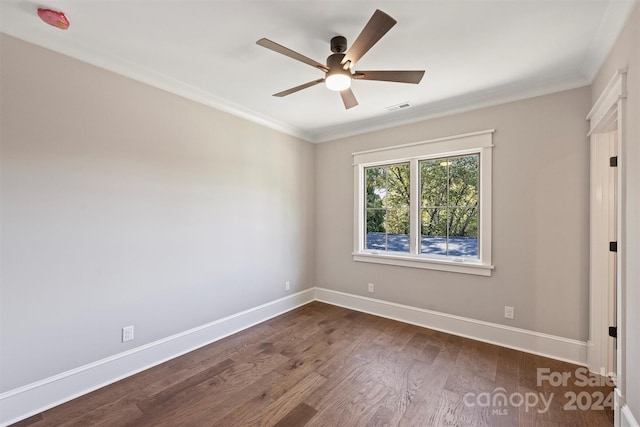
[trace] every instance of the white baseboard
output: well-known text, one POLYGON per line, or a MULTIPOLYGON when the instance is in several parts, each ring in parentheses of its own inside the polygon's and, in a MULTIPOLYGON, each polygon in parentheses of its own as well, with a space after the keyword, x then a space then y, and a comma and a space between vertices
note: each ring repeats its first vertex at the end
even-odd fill
POLYGON ((130 350, 0 394, 0 426, 5 426, 26 418, 149 368, 216 341, 308 303, 314 300, 314 289, 312 288, 297 293, 203 325, 130 350))
POLYGON ((621 427, 640 427, 640 425, 634 416, 630 409, 628 405, 623 405, 620 411, 621 417, 621 427))
MULTIPOLYGON (((0 426, 5 426, 36 414, 139 372, 221 339, 315 300, 460 336, 522 351, 536 354, 581 365, 586 365, 587 343, 579 341, 497 324, 345 293, 321 288, 312 288, 183 332, 24 386, 0 394, 0 426)), ((630 420, 622 426, 639 427, 628 407, 622 407, 622 416, 630 420)))
POLYGON ((615 388, 614 393, 614 427, 640 427, 640 425, 623 397, 619 388, 615 388))
POLYGON ((587 343, 585 342, 502 325, 433 311, 356 295, 315 287, 315 300, 387 318, 468 338, 576 364, 586 366, 587 356, 587 343))

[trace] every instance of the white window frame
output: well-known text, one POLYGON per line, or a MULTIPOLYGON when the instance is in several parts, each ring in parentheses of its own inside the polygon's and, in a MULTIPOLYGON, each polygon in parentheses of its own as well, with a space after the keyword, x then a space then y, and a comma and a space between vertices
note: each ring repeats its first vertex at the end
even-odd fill
POLYGON ((353 153, 354 183, 354 249, 352 256, 354 261, 420 268, 486 276, 490 276, 494 268, 491 258, 491 251, 492 159, 492 135, 495 129, 488 130, 413 143, 353 153), (419 212, 420 199, 419 164, 421 160, 479 153, 479 257, 475 258, 419 254, 420 239, 420 225, 419 212), (370 250, 365 247, 365 178, 364 171, 366 167, 394 164, 409 161, 411 194, 410 205, 410 253, 370 250))

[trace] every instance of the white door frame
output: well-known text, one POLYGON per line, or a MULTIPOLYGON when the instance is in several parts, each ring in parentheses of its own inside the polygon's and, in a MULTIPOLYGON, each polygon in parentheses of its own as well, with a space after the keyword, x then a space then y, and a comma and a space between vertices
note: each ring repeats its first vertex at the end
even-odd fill
POLYGON ((611 358, 611 351, 612 342, 608 334, 612 304, 609 285, 611 271, 609 249, 609 241, 617 241, 617 254, 615 263, 617 274, 615 279, 616 293, 615 303, 617 334, 617 350, 615 354, 615 376, 617 380, 615 398, 615 425, 620 426, 620 408, 624 406, 625 343, 623 337, 626 317, 622 303, 625 299, 624 252, 625 219, 623 214, 625 183, 623 177, 625 137, 626 68, 617 71, 593 106, 587 117, 590 122, 589 132, 591 157, 590 178, 590 212, 591 216, 590 235, 590 333, 588 345, 588 366, 591 371, 603 375, 609 374, 614 362, 611 358), (612 172, 608 165, 608 157, 618 154, 617 166, 612 172), (612 236, 608 227, 613 220, 617 225, 616 235, 612 236), (617 174, 617 189, 612 186, 611 174, 617 174), (611 200, 616 200, 615 219, 611 205, 611 200), (614 197, 617 190, 618 197, 614 197))

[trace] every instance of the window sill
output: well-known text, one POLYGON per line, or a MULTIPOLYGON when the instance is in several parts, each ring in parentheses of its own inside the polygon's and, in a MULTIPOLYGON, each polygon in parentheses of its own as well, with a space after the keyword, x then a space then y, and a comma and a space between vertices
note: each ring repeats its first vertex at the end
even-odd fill
POLYGON ((364 252, 351 253, 354 261, 375 263, 415 268, 419 268, 484 276, 491 276, 494 266, 470 261, 461 261, 437 260, 399 254, 378 253, 364 252))

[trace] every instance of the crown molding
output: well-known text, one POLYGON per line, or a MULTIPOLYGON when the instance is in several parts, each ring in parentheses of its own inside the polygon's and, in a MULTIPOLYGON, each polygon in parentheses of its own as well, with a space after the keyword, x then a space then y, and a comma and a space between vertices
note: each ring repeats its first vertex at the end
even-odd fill
POLYGON ((591 83, 604 62, 625 25, 638 0, 610 0, 590 47, 581 70, 588 80, 591 83))
POLYGON ((121 58, 96 50, 76 40, 72 46, 56 38, 42 38, 37 34, 29 40, 2 30, 1 33, 54 52, 117 74, 215 109, 244 119, 303 140, 310 142, 310 136, 307 132, 278 121, 208 92, 148 68, 127 61, 121 58))
POLYGON ((522 81, 489 88, 452 98, 440 100, 354 122, 311 129, 302 129, 244 107, 229 100, 148 68, 96 50, 91 46, 81 40, 75 40, 71 46, 66 39, 56 37, 46 37, 41 33, 32 33, 28 40, 3 30, 2 32, 11 36, 129 78, 148 85, 291 136, 313 143, 320 143, 464 112, 585 86, 590 84, 606 58, 638 0, 610 0, 580 71, 572 75, 545 81, 522 81))
POLYGON ((488 89, 415 107, 360 121, 337 126, 321 128, 309 132, 312 142, 318 143, 327 142, 375 131, 416 123, 422 121, 504 104, 586 86, 590 84, 589 80, 581 74, 575 74, 558 79, 541 82, 521 82, 488 89))

